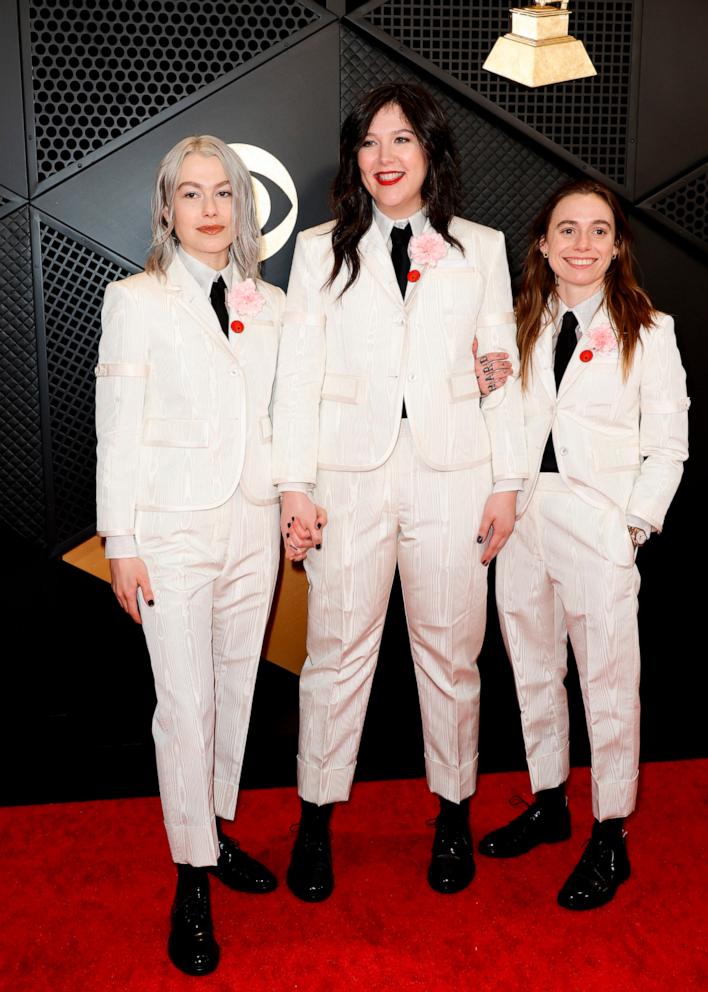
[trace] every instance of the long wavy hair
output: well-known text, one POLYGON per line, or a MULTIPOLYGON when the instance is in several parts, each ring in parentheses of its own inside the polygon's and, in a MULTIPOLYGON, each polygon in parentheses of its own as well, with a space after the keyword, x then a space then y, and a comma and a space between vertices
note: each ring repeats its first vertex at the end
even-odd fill
POLYGON ((397 105, 418 139, 427 159, 428 171, 420 193, 430 224, 449 244, 463 250, 459 241, 450 234, 448 229, 459 199, 458 163, 449 125, 439 105, 425 89, 413 84, 392 82, 383 84, 365 94, 343 123, 340 139, 340 166, 331 188, 330 203, 336 222, 332 233, 333 267, 326 285, 331 287, 344 266, 349 275, 341 295, 355 283, 360 271, 361 263, 358 247, 360 240, 371 225, 373 212, 371 195, 363 186, 357 160, 358 153, 377 113, 386 106, 397 105))
POLYGON ((255 201, 250 173, 236 152, 220 139, 210 135, 185 137, 168 151, 159 165, 152 197, 152 240, 145 268, 148 273, 164 275, 174 256, 178 242, 174 224, 174 204, 181 168, 187 156, 193 153, 208 157, 215 156, 221 161, 232 192, 232 235, 231 254, 243 279, 258 277, 261 236, 256 214, 255 201))
POLYGON ((598 196, 607 203, 614 217, 616 258, 612 261, 604 277, 604 301, 619 345, 624 379, 628 375, 642 327, 651 327, 655 321, 656 312, 648 296, 639 286, 635 276, 631 231, 619 200, 614 193, 601 184, 589 179, 570 180, 554 192, 545 203, 531 224, 528 250, 524 264, 521 287, 516 302, 517 335, 520 357, 520 374, 524 389, 530 380, 531 358, 533 349, 543 329, 552 318, 558 304, 555 275, 540 249, 540 241, 547 237, 551 217, 557 205, 566 197, 577 194, 598 196))

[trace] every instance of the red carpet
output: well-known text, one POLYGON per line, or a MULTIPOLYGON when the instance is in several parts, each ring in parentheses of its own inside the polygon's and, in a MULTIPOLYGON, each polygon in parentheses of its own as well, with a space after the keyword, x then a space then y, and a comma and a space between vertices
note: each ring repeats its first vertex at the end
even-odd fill
MULTIPOLYGON (((642 770, 639 811, 629 824, 629 850, 634 873, 609 906, 588 914, 574 914, 556 907, 555 893, 578 858, 590 831, 588 770, 575 770, 569 787, 575 834, 569 842, 539 849, 513 862, 494 862, 478 857, 477 877, 470 888, 458 896, 436 896, 424 882, 433 830, 424 824, 436 808, 422 781, 359 784, 349 805, 337 809, 333 820, 337 887, 331 900, 311 907, 297 901, 282 884, 276 893, 260 897, 232 893, 212 880, 213 906, 223 963, 209 978, 191 979, 176 972, 164 954, 173 877, 157 799, 145 799, 1 809, 3 921, 0 940, 2 986, 12 992, 164 992, 198 987, 206 992, 307 992, 480 990, 566 992, 666 992, 707 989, 705 925, 708 760, 647 765, 642 770)), ((263 858, 283 880, 292 839, 289 828, 298 815, 294 789, 243 793, 237 833, 246 851, 263 858)), ((483 776, 472 809, 476 837, 510 818, 509 796, 528 789, 525 773, 483 776)))

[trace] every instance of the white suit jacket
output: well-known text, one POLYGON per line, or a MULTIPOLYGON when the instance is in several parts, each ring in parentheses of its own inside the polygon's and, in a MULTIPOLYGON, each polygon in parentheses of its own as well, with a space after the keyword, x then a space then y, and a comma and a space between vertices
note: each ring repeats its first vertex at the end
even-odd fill
POLYGON ((357 282, 338 300, 347 273, 340 273, 332 289, 323 288, 332 268, 331 222, 298 235, 288 291, 275 390, 273 468, 275 483, 315 483, 317 468, 353 471, 369 471, 387 461, 397 440, 404 397, 413 439, 420 457, 433 469, 446 471, 477 466, 491 461, 494 481, 525 478, 528 473, 522 425, 523 417, 519 383, 513 379, 481 405, 471 348, 476 333, 481 353, 498 348, 509 352, 518 367, 511 293, 503 234, 455 217, 449 230, 464 245, 465 255, 452 246, 435 268, 422 268, 420 281, 409 284, 403 301, 388 251, 377 223, 373 223, 360 242, 361 271, 357 282))
MULTIPOLYGON (((164 279, 142 273, 107 286, 102 317, 103 327, 96 370, 97 480, 97 530, 103 537, 133 534, 136 510, 197 510, 221 506, 239 485, 252 502, 264 504, 278 500, 271 476, 271 421, 269 413, 284 295, 281 290, 259 280, 256 286, 267 302, 257 317, 241 317, 246 329, 227 342, 210 302, 178 257, 173 258, 164 279)), ((234 267, 232 286, 241 280, 234 267)))
POLYGON ((685 377, 675 339, 672 317, 659 313, 655 326, 643 329, 626 382, 623 376, 619 350, 593 351, 596 329, 611 327, 607 311, 602 307, 580 339, 556 393, 553 363, 553 323, 546 326, 533 351, 530 384, 523 396, 530 476, 517 502, 517 515, 524 513, 538 478, 542 456, 551 427, 558 469, 568 486, 589 503, 599 507, 615 504, 625 513, 645 520, 659 531, 681 478, 684 461, 687 457, 688 404, 685 377))

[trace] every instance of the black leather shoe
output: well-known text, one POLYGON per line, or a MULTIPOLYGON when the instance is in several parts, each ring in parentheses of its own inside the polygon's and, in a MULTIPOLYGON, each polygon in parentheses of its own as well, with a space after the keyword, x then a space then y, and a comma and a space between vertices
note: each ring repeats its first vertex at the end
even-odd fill
POLYGON ((287 884, 293 894, 304 901, 315 902, 323 901, 331 895, 334 886, 329 829, 329 822, 334 805, 328 804, 320 807, 302 800, 302 813, 287 875, 287 884))
POLYGON ((576 910, 596 909, 612 900, 619 885, 630 877, 630 866, 623 834, 613 837, 602 835, 595 824, 593 834, 579 862, 560 891, 557 900, 561 907, 576 910))
POLYGON ((195 881, 186 886, 180 880, 171 913, 171 930, 168 942, 168 955, 175 966, 188 975, 197 976, 209 974, 215 970, 219 962, 219 947, 214 938, 210 904, 208 875, 202 871, 197 878, 195 869, 195 881))
POLYGON ((475 875, 475 867, 472 842, 469 826, 469 800, 456 804, 440 798, 440 812, 435 822, 436 829, 432 850, 432 856, 428 872, 428 882, 435 891, 445 894, 451 894, 461 891, 469 885, 475 875))
POLYGON ((258 894, 272 892, 277 886, 277 879, 268 868, 241 850, 237 841, 224 835, 220 835, 219 840, 220 854, 216 866, 209 866, 207 870, 230 888, 237 891, 258 894))
POLYGON ((567 805, 549 807, 534 803, 505 826, 490 832, 480 841, 478 849, 480 853, 488 857, 509 858, 525 854, 540 844, 562 842, 571 836, 570 814, 567 805))

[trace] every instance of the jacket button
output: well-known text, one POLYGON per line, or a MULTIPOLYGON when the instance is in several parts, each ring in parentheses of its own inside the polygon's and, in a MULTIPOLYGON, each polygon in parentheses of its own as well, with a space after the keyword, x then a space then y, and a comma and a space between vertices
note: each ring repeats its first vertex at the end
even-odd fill
POLYGON ((415 381, 416 377, 416 374, 412 372, 413 373, 410 373, 408 377, 409 381, 415 381))
POLYGON ((568 454, 568 450, 566 447, 562 447, 560 450, 561 455, 565 455, 564 456, 568 454))

